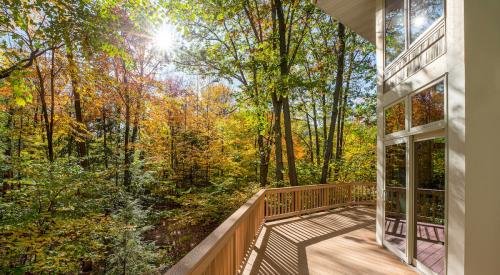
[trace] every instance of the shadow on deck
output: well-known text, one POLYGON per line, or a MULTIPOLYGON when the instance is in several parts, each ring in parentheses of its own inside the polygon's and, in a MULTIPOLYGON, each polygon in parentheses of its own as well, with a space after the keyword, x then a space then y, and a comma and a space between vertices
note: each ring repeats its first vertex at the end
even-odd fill
POLYGON ((416 274, 413 270, 388 251, 375 243, 375 210, 369 207, 348 207, 326 211, 305 216, 297 217, 265 223, 253 247, 242 274, 395 274, 416 274))

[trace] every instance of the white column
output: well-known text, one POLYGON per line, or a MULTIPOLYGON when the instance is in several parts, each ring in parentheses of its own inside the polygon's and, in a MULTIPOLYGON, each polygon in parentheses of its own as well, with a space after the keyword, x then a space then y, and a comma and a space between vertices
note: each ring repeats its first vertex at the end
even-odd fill
POLYGON ((376 53, 377 75, 377 167, 377 205, 376 228, 376 239, 378 244, 382 245, 384 225, 383 208, 384 208, 383 193, 384 172, 383 174, 384 166, 383 160, 384 150, 384 145, 383 141, 384 135, 384 126, 383 122, 384 116, 382 103, 383 91, 384 47, 383 49, 384 41, 384 28, 383 24, 384 20, 384 0, 376 0, 376 53))
POLYGON ((466 108, 465 125, 465 156, 466 176, 465 193, 465 274, 500 274, 500 128, 500 0, 464 0, 465 48, 465 104, 466 108))
POLYGON ((465 194, 465 181, 466 173, 465 169, 466 155, 465 145, 466 140, 465 131, 465 76, 464 61, 463 0, 447 1, 447 19, 446 17, 448 80, 448 237, 448 251, 447 264, 448 274, 464 274, 465 259, 464 254, 465 248, 465 217, 466 213, 465 194))

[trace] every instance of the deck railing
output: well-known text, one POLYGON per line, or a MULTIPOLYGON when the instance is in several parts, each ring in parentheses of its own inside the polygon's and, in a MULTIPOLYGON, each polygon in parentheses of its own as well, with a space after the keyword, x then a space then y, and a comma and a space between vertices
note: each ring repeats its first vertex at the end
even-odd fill
POLYGON ((332 184, 314 185, 268 189, 265 194, 265 217, 267 221, 278 219, 325 210, 335 207, 339 207, 357 204, 373 204, 376 199, 376 187, 374 183, 346 183, 342 184, 332 184))
POLYGON ((256 194, 175 265, 166 274, 235 274, 240 273, 250 247, 259 233, 262 226, 266 221, 273 220, 345 206, 367 204, 374 204, 376 199, 376 188, 375 183, 344 183, 340 184, 313 185, 293 187, 263 189, 256 194))

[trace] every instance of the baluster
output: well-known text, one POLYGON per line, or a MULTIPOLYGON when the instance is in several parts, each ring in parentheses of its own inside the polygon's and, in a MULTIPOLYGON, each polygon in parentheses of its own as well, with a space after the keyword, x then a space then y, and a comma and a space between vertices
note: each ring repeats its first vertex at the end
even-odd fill
POLYGON ((275 207, 276 211, 275 215, 279 215, 280 210, 279 209, 279 199, 280 195, 279 190, 276 194, 276 204, 275 202, 276 209, 275 207))
POLYGON ((295 200, 296 206, 295 211, 300 211, 301 209, 301 191, 299 190, 297 190, 296 193, 297 194, 296 201, 295 200))
POLYGON ((281 215, 283 212, 283 194, 285 193, 280 192, 279 195, 279 207, 278 209, 279 213, 277 214, 281 215))
POLYGON ((314 190, 309 190, 309 194, 311 195, 311 204, 309 205, 309 209, 315 208, 314 207, 314 190))
POLYGON ((275 201, 276 193, 273 193, 272 196, 272 204, 271 215, 274 216, 275 214, 275 208, 276 207, 275 203, 276 205, 275 201))
POLYGON ((323 207, 328 205, 327 200, 327 188, 322 188, 322 193, 323 203, 322 205, 323 207))
POLYGON ((280 192, 279 195, 279 214, 281 215, 283 212, 283 197, 284 193, 280 192))
POLYGON ((309 190, 309 202, 308 209, 314 208, 313 207, 314 203, 314 199, 313 192, 312 190, 309 190))
POLYGON ((268 194, 265 194, 264 199, 264 203, 265 211, 264 216, 266 216, 264 217, 269 216, 269 203, 268 194))
POLYGON ((316 189, 315 191, 316 203, 315 208, 318 208, 319 207, 321 202, 320 189, 316 189))
POLYGON ((298 207, 299 195, 300 193, 296 191, 294 191, 293 194, 293 199, 294 197, 293 203, 294 201, 293 205, 294 211, 292 212, 294 212, 298 211, 298 207))
POLYGON ((330 206, 329 193, 330 195, 330 188, 326 188, 325 190, 326 194, 326 205, 329 206, 330 206))
POLYGON ((355 201, 356 187, 351 184, 348 189, 349 195, 349 203, 351 203, 355 201))
POLYGON ((310 196, 310 192, 309 190, 305 190, 304 193, 306 197, 305 196, 304 204, 304 208, 302 209, 306 210, 309 209, 310 198, 309 194, 310 196))
POLYGON ((313 210, 315 208, 317 208, 319 196, 318 198, 318 189, 314 189, 312 193, 313 193, 313 208, 312 206, 313 210))
POLYGON ((290 193, 288 192, 286 192, 285 195, 285 213, 289 213, 289 197, 290 193))
POLYGON ((333 189, 333 197, 334 205, 338 204, 338 200, 337 198, 338 194, 338 190, 337 186, 334 186, 333 189))
POLYGON ((314 191, 315 203, 314 208, 317 208, 319 206, 319 202, 320 198, 319 195, 319 189, 315 189, 314 191))
POLYGON ((311 190, 307 190, 306 193, 307 191, 307 204, 306 209, 310 209, 311 197, 311 190))

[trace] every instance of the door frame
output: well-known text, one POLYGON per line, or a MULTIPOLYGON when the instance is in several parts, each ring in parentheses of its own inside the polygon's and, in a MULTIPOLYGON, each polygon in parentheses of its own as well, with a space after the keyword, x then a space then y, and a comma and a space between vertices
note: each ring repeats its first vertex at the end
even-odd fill
POLYGON ((383 203, 381 216, 384 227, 382 231, 382 245, 408 264, 414 265, 417 269, 425 274, 436 274, 414 258, 415 250, 414 238, 415 228, 413 203, 414 201, 414 177, 413 172, 414 161, 413 157, 414 151, 414 142, 428 139, 441 138, 445 138, 445 219, 444 223, 445 229, 445 245, 444 274, 447 274, 448 250, 448 198, 449 192, 448 183, 449 163, 448 158, 449 154, 448 143, 448 83, 447 74, 444 74, 418 88, 404 92, 395 98, 393 97, 382 97, 382 104, 381 113, 383 131, 382 132, 383 150, 382 163, 383 167, 382 176, 382 197, 383 203), (406 193, 406 199, 407 215, 406 213, 407 227, 406 253, 403 253, 385 240, 385 206, 386 190, 385 186, 386 168, 386 147, 389 145, 397 144, 406 142, 406 184, 407 188, 406 193), (413 127, 411 120, 412 112, 411 97, 441 82, 443 82, 444 88, 444 119, 424 125, 413 127), (405 104, 405 130, 389 134, 385 134, 385 110, 390 107, 403 101, 405 104))
POLYGON ((410 191, 411 195, 411 206, 409 209, 409 214, 410 218, 409 223, 409 228, 411 225, 411 234, 408 232, 408 238, 410 250, 408 251, 411 261, 410 263, 416 267, 420 271, 424 272, 424 274, 431 274, 438 275, 424 264, 417 260, 416 255, 416 239, 415 230, 417 225, 416 222, 414 205, 415 197, 415 189, 414 166, 415 162, 414 157, 414 144, 417 142, 442 138, 445 140, 445 178, 444 193, 445 191, 444 200, 444 234, 445 240, 444 247, 445 251, 444 262, 444 274, 447 274, 447 260, 448 238, 448 147, 447 130, 445 129, 438 130, 410 136, 411 155, 411 165, 409 165, 409 173, 411 176, 411 180, 409 185, 411 185, 410 191))
POLYGON ((409 223, 409 202, 408 198, 409 192, 409 179, 410 179, 408 171, 410 157, 409 152, 409 137, 405 137, 401 138, 397 138, 389 140, 384 142, 384 155, 383 160, 384 164, 383 175, 384 180, 383 183, 383 211, 382 216, 384 224, 384 229, 382 233, 382 242, 385 247, 390 251, 402 259, 407 263, 411 263, 409 256, 409 246, 408 248, 409 241, 408 237, 409 223), (385 212, 386 203, 385 205, 386 197, 386 182, 385 178, 386 174, 386 148, 392 145, 396 145, 398 144, 405 144, 405 154, 406 184, 406 196, 405 200, 406 208, 406 241, 405 254, 401 251, 388 242, 385 238, 385 217, 386 211, 385 212))

